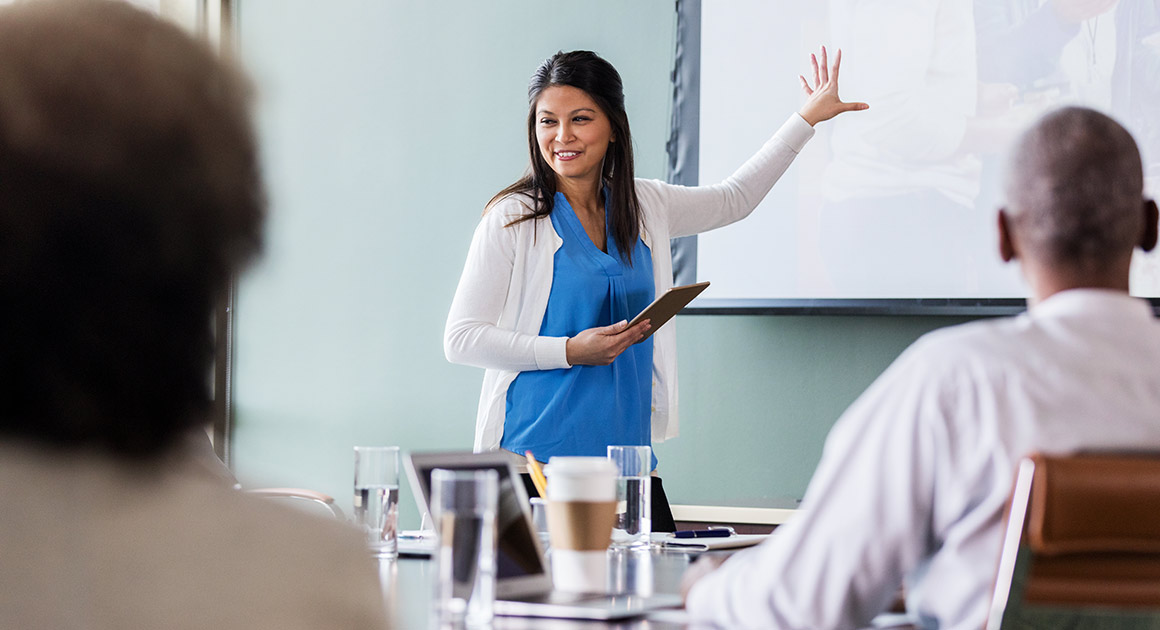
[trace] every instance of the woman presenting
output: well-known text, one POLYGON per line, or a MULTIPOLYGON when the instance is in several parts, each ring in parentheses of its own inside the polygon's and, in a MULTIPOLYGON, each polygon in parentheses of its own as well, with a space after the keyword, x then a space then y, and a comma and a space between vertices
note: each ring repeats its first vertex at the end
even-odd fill
POLYGON ((807 101, 762 148, 726 181, 712 186, 685 187, 634 178, 632 143, 620 75, 607 61, 588 51, 558 53, 540 64, 529 86, 528 140, 531 157, 530 174, 498 193, 488 205, 473 238, 446 325, 444 344, 449 361, 485 368, 474 442, 475 452, 502 448, 520 455, 529 449, 542 461, 557 455, 605 456, 607 445, 646 445, 677 435, 675 326, 669 324, 641 343, 651 324, 647 320, 629 328, 627 322, 672 285, 670 239, 710 230, 743 219, 756 207, 814 133, 813 126, 846 111, 867 109, 866 103, 843 103, 838 96, 839 51, 831 69, 823 46, 820 61, 812 54, 813 83, 799 76, 807 101))

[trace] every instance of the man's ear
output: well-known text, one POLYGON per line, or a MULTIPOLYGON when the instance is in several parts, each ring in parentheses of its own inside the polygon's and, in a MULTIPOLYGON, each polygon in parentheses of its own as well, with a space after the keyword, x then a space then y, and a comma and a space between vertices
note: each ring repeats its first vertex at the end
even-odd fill
POLYGON ((1000 258, 1006 263, 1018 258, 1018 254, 1010 225, 1011 221, 1007 213, 1006 208, 1000 208, 997 214, 998 230, 998 247, 1000 258))
POLYGON ((1141 235, 1141 241, 1138 243, 1142 250, 1146 252, 1152 250, 1157 245, 1158 237, 1158 221, 1160 221, 1160 212, 1155 201, 1151 199, 1146 199, 1143 204, 1144 220, 1144 228, 1141 235))

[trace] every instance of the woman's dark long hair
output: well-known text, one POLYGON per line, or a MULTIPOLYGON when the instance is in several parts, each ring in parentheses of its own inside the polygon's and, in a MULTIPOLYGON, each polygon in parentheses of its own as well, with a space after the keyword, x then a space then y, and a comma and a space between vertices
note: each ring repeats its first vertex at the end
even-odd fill
POLYGON ((609 143, 602 170, 602 182, 609 187, 612 234, 623 256, 630 265, 633 251, 640 234, 641 212, 635 189, 631 133, 624 104, 623 84, 620 75, 610 63, 590 51, 557 52, 543 62, 532 76, 529 87, 528 137, 531 167, 527 175, 498 193, 488 204, 488 209, 501 199, 513 194, 524 194, 531 198, 531 213, 518 218, 508 226, 550 215, 553 209, 557 186, 556 175, 540 153, 536 131, 536 105, 542 90, 554 86, 570 86, 582 90, 591 97, 610 120, 612 135, 617 141, 609 143))

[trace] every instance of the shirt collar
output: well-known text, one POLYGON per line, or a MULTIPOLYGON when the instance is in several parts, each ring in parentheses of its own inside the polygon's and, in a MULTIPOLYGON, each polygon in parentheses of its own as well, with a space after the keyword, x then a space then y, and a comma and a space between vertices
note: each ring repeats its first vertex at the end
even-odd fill
POLYGON ((1147 300, 1135 297, 1118 290, 1085 288, 1062 291, 1031 307, 1028 312, 1032 318, 1064 317, 1076 314, 1084 314, 1102 316, 1124 316, 1154 319, 1152 306, 1147 300))

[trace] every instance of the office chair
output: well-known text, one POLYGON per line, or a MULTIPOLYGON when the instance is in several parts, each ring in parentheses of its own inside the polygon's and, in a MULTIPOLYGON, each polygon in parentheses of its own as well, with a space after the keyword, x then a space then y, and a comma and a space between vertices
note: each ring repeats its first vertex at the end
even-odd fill
POLYGON ((323 493, 301 488, 261 488, 257 489, 244 490, 248 494, 271 499, 288 500, 292 502, 304 502, 308 505, 320 506, 328 511, 331 516, 340 521, 345 520, 344 514, 336 504, 333 497, 323 493))
POLYGON ((1089 454, 1055 457, 1034 454, 1020 462, 1008 511, 1002 552, 986 629, 1039 628, 1094 629, 1160 628, 1160 454, 1089 454))

